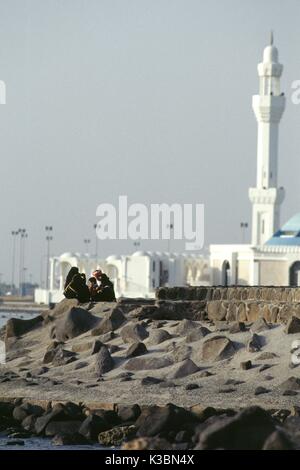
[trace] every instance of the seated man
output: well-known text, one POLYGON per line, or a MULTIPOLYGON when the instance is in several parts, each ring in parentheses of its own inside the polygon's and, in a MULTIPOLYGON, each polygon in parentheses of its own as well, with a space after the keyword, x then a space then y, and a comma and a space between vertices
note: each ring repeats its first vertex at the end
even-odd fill
POLYGON ((97 302, 102 301, 111 302, 115 302, 116 300, 113 283, 110 280, 107 275, 100 270, 97 270, 93 272, 93 274, 94 278, 98 281, 100 281, 100 285, 98 286, 94 292, 94 296, 93 300, 97 302))
POLYGON ((77 299, 81 303, 85 303, 90 301, 90 292, 86 284, 85 279, 85 275, 78 272, 78 268, 72 268, 69 272, 66 279, 65 287, 64 292, 64 296, 68 299, 77 299))

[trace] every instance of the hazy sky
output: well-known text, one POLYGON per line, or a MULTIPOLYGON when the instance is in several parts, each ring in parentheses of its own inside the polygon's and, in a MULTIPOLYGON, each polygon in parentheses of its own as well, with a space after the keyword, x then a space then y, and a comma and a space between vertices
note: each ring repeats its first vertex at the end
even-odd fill
MULTIPOLYGON (((250 221, 251 210, 247 188, 256 184, 256 122, 251 107, 252 94, 258 91, 257 63, 261 60, 264 46, 268 43, 270 29, 274 28, 275 40, 284 69, 282 88, 287 97, 287 106, 280 128, 279 182, 288 191, 281 212, 282 223, 300 209, 300 107, 291 103, 291 82, 300 78, 300 0, 62 0, 0 0, 0 77, 7 85, 7 105, 0 105, 0 145, 1 151, 0 190, 1 221, 0 242, 0 271, 9 282, 11 275, 11 230, 24 226, 29 233, 26 249, 26 266, 36 281, 40 279, 41 258, 46 249, 44 226, 54 226, 53 255, 68 251, 84 251, 84 238, 90 238, 94 244, 93 224, 97 205, 102 202, 116 202, 119 195, 127 194, 130 202, 153 203, 205 203, 205 244, 241 242, 240 221, 250 221)), ((104 256, 114 253, 131 253, 134 243, 105 241, 99 244, 99 252, 104 256)), ((144 242, 141 248, 167 250, 167 241, 158 243, 144 242)), ((184 243, 172 242, 172 248, 180 250, 184 243)))

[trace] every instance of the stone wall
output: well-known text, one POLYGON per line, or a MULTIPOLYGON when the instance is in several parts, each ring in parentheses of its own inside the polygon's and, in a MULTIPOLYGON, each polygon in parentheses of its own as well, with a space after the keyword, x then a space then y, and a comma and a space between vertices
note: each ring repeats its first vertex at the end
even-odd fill
POLYGON ((211 287, 186 287, 158 288, 156 295, 159 303, 174 304, 178 303, 178 307, 184 304, 189 304, 189 308, 184 307, 189 314, 183 316, 187 318, 201 319, 205 318, 214 321, 236 321, 253 322, 262 316, 266 321, 274 323, 278 322, 282 323, 286 323, 290 317, 294 315, 300 318, 300 287, 259 287, 237 286, 228 287, 216 286, 211 287))

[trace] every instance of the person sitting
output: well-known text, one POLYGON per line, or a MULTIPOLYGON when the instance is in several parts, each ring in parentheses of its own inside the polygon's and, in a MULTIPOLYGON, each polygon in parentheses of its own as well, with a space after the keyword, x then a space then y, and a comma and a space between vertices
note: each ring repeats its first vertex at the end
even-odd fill
POLYGON ((110 280, 107 275, 100 270, 96 270, 93 274, 94 278, 98 281, 100 281, 100 285, 96 288, 94 295, 94 299, 93 300, 98 302, 100 301, 111 302, 115 302, 116 300, 113 283, 110 280))
POLYGON ((88 286, 90 294, 90 298, 93 302, 95 299, 95 295, 96 297, 98 287, 96 278, 94 277, 90 277, 88 281, 88 286))
POLYGON ((64 292, 64 296, 68 299, 77 299, 81 303, 85 303, 90 301, 90 292, 88 287, 86 284, 86 279, 85 274, 81 274, 78 272, 78 268, 71 268, 67 276, 65 286, 64 292), (72 273, 73 275, 71 279, 72 273))

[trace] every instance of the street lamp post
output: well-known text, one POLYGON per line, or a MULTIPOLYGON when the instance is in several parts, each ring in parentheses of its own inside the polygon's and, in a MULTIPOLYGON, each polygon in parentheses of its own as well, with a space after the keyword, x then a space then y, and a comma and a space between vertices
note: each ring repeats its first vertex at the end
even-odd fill
POLYGON ((15 267, 16 249, 16 237, 18 236, 19 232, 20 231, 13 231, 11 232, 12 238, 12 262, 11 281, 11 293, 13 294, 14 287, 15 281, 15 267))
POLYGON ((51 234, 53 230, 53 227, 51 226, 47 226, 45 227, 46 235, 47 253, 46 272, 46 287, 47 291, 49 288, 49 269, 50 247, 50 243, 53 239, 53 237, 51 234))
POLYGON ((87 255, 88 253, 88 247, 91 241, 90 239, 84 239, 85 248, 87 255))
POLYGON ((245 237, 245 232, 248 227, 248 223, 246 222, 241 222, 240 225, 242 233, 242 242, 244 245, 245 237))
POLYGON ((26 229, 22 228, 24 229, 19 229, 20 239, 19 261, 19 295, 23 297, 23 278, 24 272, 23 274, 24 260, 25 242, 25 238, 27 238, 28 234, 26 233, 26 229))

